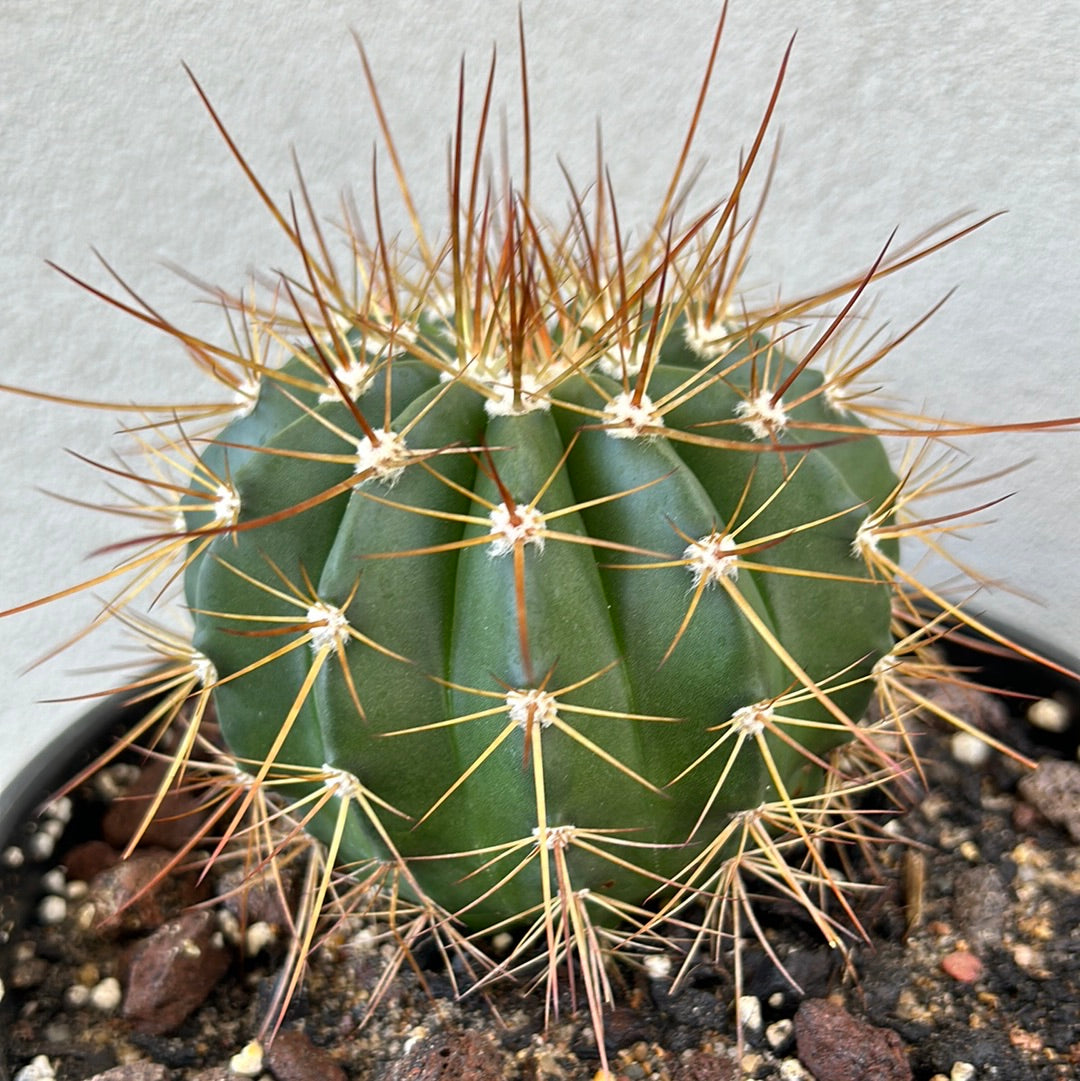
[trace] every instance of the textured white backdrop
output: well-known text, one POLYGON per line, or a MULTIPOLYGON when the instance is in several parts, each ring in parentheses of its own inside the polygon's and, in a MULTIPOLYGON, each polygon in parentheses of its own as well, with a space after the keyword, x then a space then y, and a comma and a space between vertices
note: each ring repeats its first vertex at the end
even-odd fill
MULTIPOLYGON (((286 247, 218 140, 180 66, 190 63, 269 189, 281 198, 294 186, 288 148, 295 145, 318 202, 332 218, 343 187, 366 191, 376 130, 349 29, 365 39, 422 212, 435 226, 444 210, 443 182, 458 60, 468 52, 474 105, 493 42, 497 43, 507 123, 516 124, 516 0, 297 3, 289 0, 87 4, 7 0, 0 12, 0 277, 3 293, 0 381, 111 400, 189 399, 203 389, 177 347, 81 293, 44 265, 46 257, 102 285, 108 280, 90 250, 95 246, 163 311, 200 333, 218 333, 221 319, 163 264, 171 260, 214 282, 235 288, 251 268, 290 265, 286 247)), ((950 414, 998 419, 1080 412, 1078 361, 1080 36, 1072 0, 969 0, 915 0, 889 5, 856 0, 735 0, 697 150, 707 161, 699 191, 702 204, 727 189, 741 147, 749 143, 789 35, 799 35, 777 118, 784 135, 780 170, 747 280, 795 292, 867 266, 895 225, 908 237, 960 208, 1010 212, 980 233, 885 285, 875 314, 901 328, 956 285, 959 293, 889 366, 894 386, 906 399, 950 414)), ((558 214, 566 201, 555 155, 585 184, 591 172, 596 118, 601 117, 624 225, 647 222, 681 141, 720 6, 711 2, 649 3, 525 0, 539 200, 558 214)), ((103 567, 85 555, 124 533, 124 524, 59 504, 38 489, 91 500, 109 498, 102 477, 63 452, 65 447, 104 459, 117 418, 4 397, 0 473, 0 609, 103 567)), ((986 610, 1080 651, 1080 559, 1075 538, 1080 487, 1080 434, 980 443, 981 472, 1031 457, 1031 463, 987 492, 1018 491, 960 550, 971 564, 1041 599, 1043 608, 996 591, 982 598, 986 610)), ((34 704, 99 685, 108 677, 72 674, 116 660, 115 639, 99 636, 26 676, 18 672, 93 613, 87 598, 9 619, 0 628, 0 791, 9 782, 19 752, 42 743, 83 706, 34 704)), ((392 189, 383 156, 382 191, 392 189)))

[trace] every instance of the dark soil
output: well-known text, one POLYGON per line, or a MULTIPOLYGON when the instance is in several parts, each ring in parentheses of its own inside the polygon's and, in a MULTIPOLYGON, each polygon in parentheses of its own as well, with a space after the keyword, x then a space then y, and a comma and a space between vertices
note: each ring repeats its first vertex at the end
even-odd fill
MULTIPOLYGON (((1025 721, 1030 700, 967 695, 967 715, 1033 759, 1057 762, 1033 774, 1047 783, 1018 783, 1027 771, 996 751, 981 760, 961 740, 923 720, 919 738, 926 788, 911 780, 908 811, 887 827, 898 838, 875 849, 876 866, 853 867, 875 888, 857 895, 856 911, 869 940, 852 937, 847 955, 823 945, 805 919, 778 904, 764 908, 768 940, 802 990, 795 991, 756 942, 744 944, 744 1000, 735 1008, 731 972, 704 959, 682 991, 672 995, 664 964, 622 965, 612 973, 618 1002, 605 1021, 611 1068, 624 1081, 846 1081, 864 1078, 927 1081, 1057 1081, 1080 1076, 1080 768, 1075 761, 1080 725, 1076 698, 1065 702, 1063 730, 1050 733, 1025 721), (736 1014, 744 1020, 741 1061, 736 1050, 736 1014)), ((284 959, 285 935, 274 931, 274 907, 247 917, 270 937, 236 945, 238 922, 212 894, 229 888, 227 879, 201 884, 192 877, 137 903, 148 910, 104 937, 87 914, 86 897, 101 898, 102 868, 114 859, 100 838, 110 794, 100 784, 80 791, 54 854, 44 855, 56 827, 29 822, 3 854, 0 938, 4 992, 0 1007, 0 1081, 18 1077, 82 1081, 106 1073, 107 1081, 219 1081, 239 1075, 290 1081, 592 1081, 600 1065, 588 1017, 568 999, 545 1029, 543 996, 508 985, 457 1001, 436 950, 422 951, 397 974, 373 1018, 361 1024, 392 945, 377 942, 363 924, 339 927, 315 961, 271 1048, 238 1055, 258 1032, 284 959), (204 894, 211 892, 202 951, 191 972, 169 970, 163 1000, 172 1008, 201 978, 210 989, 202 1005, 171 1026, 160 1005, 141 1015, 130 1007, 138 943, 204 894)))

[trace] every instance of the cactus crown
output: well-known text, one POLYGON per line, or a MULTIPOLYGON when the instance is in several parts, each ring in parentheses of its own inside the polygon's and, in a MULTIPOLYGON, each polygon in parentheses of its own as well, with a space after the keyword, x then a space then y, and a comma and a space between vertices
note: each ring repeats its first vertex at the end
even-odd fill
MULTIPOLYGON (((228 811, 209 820, 226 833, 260 838, 269 859, 297 844, 297 823, 326 846, 312 850, 323 868, 313 907, 343 897, 411 942, 422 932, 454 944, 479 970, 508 971, 542 953, 554 978, 572 952, 599 1025, 607 987, 602 944, 719 948, 756 880, 802 905, 830 942, 839 944, 848 884, 823 855, 829 839, 872 841, 855 795, 897 777, 911 697, 901 676, 933 674, 938 621, 920 603, 992 634, 901 566, 900 544, 937 545, 950 520, 921 520, 912 502, 953 479, 944 441, 1012 427, 925 421, 871 402, 861 389, 871 368, 909 335, 858 342, 852 312, 869 285, 978 227, 948 225, 816 295, 758 307, 738 298, 737 285, 762 208, 744 206, 787 65, 786 55, 759 128, 726 196, 696 217, 687 212, 686 164, 720 37, 718 30, 688 136, 655 222, 634 246, 622 232, 608 176, 599 167, 590 198, 571 187, 571 221, 560 229, 541 219, 525 187, 495 182, 479 166, 493 91, 489 75, 474 151, 460 121, 451 151, 449 235, 440 246, 427 241, 378 106, 400 191, 417 230, 410 259, 387 242, 376 198, 373 241, 352 221, 347 270, 332 255, 315 216, 276 205, 224 138, 299 255, 299 270, 262 296, 217 294, 241 325, 230 347, 188 336, 140 302, 108 301, 175 337, 226 393, 221 405, 159 419, 149 467, 124 474, 144 488, 154 525, 103 579, 122 582, 103 614, 122 619, 150 643, 154 671, 125 685, 162 692, 142 729, 177 728, 171 782, 182 769, 234 794, 228 811), (137 612, 180 569, 196 631, 189 645, 137 612), (493 967, 481 951, 482 936, 507 926, 522 929, 511 959, 493 967), (226 743, 193 761, 213 715, 226 743), (896 469, 883 446, 891 438, 911 448, 896 469), (244 831, 249 819, 286 824, 282 830, 244 831), (824 314, 809 337, 791 330, 824 314)), ((302 957, 316 934, 312 917, 300 923, 302 957)))

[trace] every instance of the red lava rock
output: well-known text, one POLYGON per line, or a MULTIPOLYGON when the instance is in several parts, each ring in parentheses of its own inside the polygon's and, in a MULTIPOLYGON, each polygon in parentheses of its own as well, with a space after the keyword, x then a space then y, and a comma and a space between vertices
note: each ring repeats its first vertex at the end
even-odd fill
POLYGON ((698 1050, 693 1052, 685 1059, 678 1064, 674 1081, 739 1081, 743 1075, 739 1064, 731 1057, 724 1057, 719 1054, 698 1050))
POLYGON ((171 1073, 164 1065, 146 1062, 139 1062, 115 1067, 93 1076, 89 1081, 170 1081, 171 1073))
POLYGON ((278 1081, 347 1081, 347 1075, 328 1052, 315 1046, 304 1032, 299 1030, 280 1031, 274 1038, 266 1054, 266 1064, 278 1081))
MULTIPOLYGON (((102 834, 109 843, 122 851, 135 836, 167 772, 168 763, 162 761, 148 765, 128 791, 111 804, 102 821, 102 834)), ((173 788, 166 795, 140 839, 140 844, 178 850, 188 843, 205 820, 206 810, 200 797, 194 793, 173 788)))
POLYGON ((68 880, 90 882, 96 875, 114 865, 120 860, 120 854, 111 846, 102 840, 90 840, 74 847, 66 854, 63 863, 66 870, 68 880))
POLYGON ((913 1075, 899 1035, 891 1029, 878 1028, 855 1018, 841 1006, 823 999, 805 999, 798 1008, 794 1020, 798 1057, 802 1064, 810 1070, 818 1081, 912 1081, 913 1075))
POLYGON ((437 1034, 420 1042, 390 1066, 388 1071, 380 1076, 379 1081, 464 1081, 502 1081, 504 1075, 502 1054, 492 1039, 472 1030, 437 1034))
POLYGON ((118 935, 155 929, 181 911, 205 897, 208 890, 199 884, 196 875, 190 873, 164 872, 174 854, 159 848, 137 853, 128 860, 122 860, 94 876, 90 881, 88 899, 94 904, 100 931, 104 934, 118 935))
POLYGON ((150 1035, 160 1035, 177 1028, 196 1007, 202 1003, 229 966, 230 952, 214 938, 214 915, 207 911, 188 912, 162 927, 134 947, 128 968, 123 1008, 123 1015, 134 1022, 137 1030, 150 1035))
POLYGON ((222 904, 246 926, 259 920, 278 928, 290 925, 300 889, 299 874, 294 865, 290 864, 253 871, 248 868, 232 868, 216 876, 216 890, 222 904))
POLYGON ((1018 784, 1018 789, 1023 799, 1033 806, 1049 821, 1065 829, 1075 843, 1080 844, 1080 764, 1057 759, 1042 759, 1036 771, 1021 778, 1018 784))
POLYGON ((975 954, 965 950, 957 950, 945 956, 941 963, 943 971, 953 979, 963 983, 973 983, 982 975, 983 967, 981 962, 975 954))

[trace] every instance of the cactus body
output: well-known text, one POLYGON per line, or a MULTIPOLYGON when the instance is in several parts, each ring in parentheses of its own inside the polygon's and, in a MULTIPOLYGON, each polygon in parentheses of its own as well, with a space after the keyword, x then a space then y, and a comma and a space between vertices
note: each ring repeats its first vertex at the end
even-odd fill
MULTIPOLYGON (((410 869, 410 888, 472 925, 488 926, 536 911, 544 899, 544 859, 526 858, 572 831, 629 843, 615 860, 575 843, 565 857, 573 884, 634 905, 680 874, 738 812, 811 795, 821 783, 821 755, 846 738, 871 694, 871 667, 890 647, 890 584, 873 578, 859 552, 859 530, 897 484, 880 442, 846 416, 844 440, 830 438, 839 417, 825 397, 823 375, 783 359, 762 336, 741 335, 710 360, 688 345, 684 322, 657 311, 648 326, 623 325, 610 340, 579 324, 557 338, 541 364, 533 354, 480 377, 460 365, 453 321, 424 320, 418 344, 347 342, 366 372, 344 398, 342 379, 313 380, 314 352, 289 362, 293 383, 267 379, 252 411, 228 425, 203 456, 206 475, 229 479, 229 511, 235 515, 188 569, 187 592, 196 620, 195 645, 217 669, 216 704, 225 740, 241 762, 273 762, 349 780, 354 795, 338 858, 349 864, 400 858, 410 869), (649 338, 652 361, 618 374, 603 347, 620 340, 640 358, 649 338)), ((334 800, 309 825, 329 837, 340 814, 334 800)), ((212 528, 212 515, 188 510, 191 530, 212 528)))

